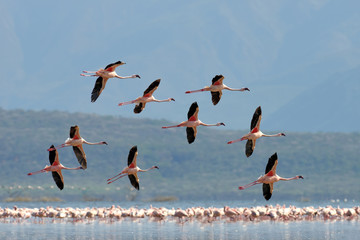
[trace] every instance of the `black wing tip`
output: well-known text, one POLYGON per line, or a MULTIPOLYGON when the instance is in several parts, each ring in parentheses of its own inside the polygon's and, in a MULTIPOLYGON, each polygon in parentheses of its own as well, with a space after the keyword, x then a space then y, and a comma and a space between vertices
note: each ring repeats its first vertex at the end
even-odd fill
POLYGON ((262 109, 261 111, 261 106, 259 106, 256 108, 256 112, 259 112, 261 115, 262 109))
POLYGON ((135 145, 129 150, 132 151, 137 151, 137 145, 135 145))
POLYGON ((99 95, 92 94, 91 97, 91 102, 96 102, 97 98, 98 100, 99 95))
POLYGON ((142 111, 142 107, 140 103, 138 106, 137 104, 134 108, 134 113, 137 114, 141 113, 142 111))
POLYGON ((276 158, 277 159, 278 158, 277 153, 276 151, 271 157, 272 158, 276 158))

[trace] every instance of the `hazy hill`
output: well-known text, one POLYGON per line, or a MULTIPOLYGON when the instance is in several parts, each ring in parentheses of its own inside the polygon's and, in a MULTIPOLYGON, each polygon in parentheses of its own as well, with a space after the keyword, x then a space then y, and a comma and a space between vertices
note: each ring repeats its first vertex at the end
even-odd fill
POLYGON ((356 123, 360 117, 360 109, 358 105, 360 102, 360 86, 359 82, 360 68, 356 68, 351 70, 336 74, 321 82, 321 83, 309 88, 279 109, 267 119, 270 122, 267 126, 274 129, 282 129, 286 130, 290 129, 300 131, 306 126, 308 131, 323 131, 352 132, 359 131, 359 124, 356 123))
MULTIPOLYGON (((226 144, 228 140, 239 138, 246 131, 230 131, 223 127, 213 128, 199 127, 196 141, 190 146, 187 142, 184 128, 174 129, 161 129, 161 126, 173 123, 163 120, 139 119, 53 111, 26 111, 20 110, 8 111, 0 109, 0 194, 3 199, 10 196, 49 196, 64 199, 101 199, 105 200, 116 199, 146 199, 164 196, 175 196, 181 199, 252 199, 263 200, 260 186, 240 192, 237 187, 254 180, 263 173, 268 159, 276 151, 279 157, 278 174, 285 177, 301 174, 306 178, 302 181, 283 182, 275 185, 275 190, 272 200, 287 198, 358 198, 360 193, 358 178, 359 166, 358 162, 360 138, 360 133, 300 133, 288 132, 286 137, 271 139, 259 139, 253 156, 247 159, 244 153, 244 143, 226 144), (70 125, 79 124, 82 137, 93 142, 103 140, 108 142, 109 146, 84 146, 88 160, 88 169, 84 171, 63 171, 65 182, 65 189, 60 192, 55 186, 50 174, 27 176, 28 172, 39 170, 48 164, 48 153, 46 149, 52 144, 61 144, 68 137, 70 125), (124 178, 110 185, 106 185, 106 179, 119 173, 126 164, 128 152, 132 145, 137 145, 139 150, 138 165, 144 169, 157 164, 161 169, 140 174, 140 192, 134 191, 130 186, 128 179, 124 178)), ((73 167, 79 166, 70 147, 59 150, 60 161, 66 166, 73 167)))

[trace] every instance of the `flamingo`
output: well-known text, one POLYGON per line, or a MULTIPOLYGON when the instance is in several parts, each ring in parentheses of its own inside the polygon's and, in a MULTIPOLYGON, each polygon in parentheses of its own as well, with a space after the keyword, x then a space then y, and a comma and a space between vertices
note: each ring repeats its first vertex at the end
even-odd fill
POLYGON ((194 142, 196 137, 197 131, 196 127, 200 125, 205 126, 218 126, 222 125, 225 126, 225 124, 221 122, 220 123, 212 124, 206 124, 202 122, 198 119, 198 115, 199 109, 197 102, 194 102, 190 107, 188 113, 188 120, 184 121, 177 125, 171 126, 165 126, 161 127, 165 129, 165 128, 184 127, 188 127, 186 128, 188 143, 190 144, 194 142))
POLYGON ((129 104, 137 103, 137 104, 134 109, 134 113, 139 113, 145 108, 145 104, 148 102, 164 102, 175 101, 175 99, 174 98, 170 98, 163 100, 159 100, 154 98, 153 95, 154 91, 158 88, 161 79, 157 79, 149 85, 149 86, 144 92, 143 96, 139 97, 136 99, 131 101, 119 103, 118 106, 121 106, 129 104))
POLYGON ((262 183, 263 185, 263 195, 266 200, 268 200, 271 198, 273 190, 273 183, 280 181, 280 180, 285 181, 300 179, 304 179, 303 178, 302 176, 297 176, 290 178, 283 178, 277 175, 276 173, 276 169, 278 162, 278 158, 277 153, 275 153, 269 158, 265 171, 265 175, 261 176, 255 181, 243 186, 239 186, 239 190, 243 190, 246 188, 262 183))
POLYGON ((64 187, 64 182, 63 177, 61 171, 63 169, 70 170, 74 170, 85 169, 81 166, 76 168, 69 168, 64 166, 60 163, 57 150, 56 150, 52 144, 49 148, 54 150, 49 151, 49 161, 51 165, 49 166, 46 165, 44 169, 34 172, 29 173, 26 175, 32 175, 40 173, 52 171, 52 176, 56 184, 61 191, 64 187))
POLYGON ((70 131, 70 138, 66 139, 65 143, 58 146, 49 148, 48 151, 65 147, 72 146, 73 146, 73 150, 77 158, 80 165, 85 169, 87 168, 87 164, 86 155, 83 149, 82 144, 95 145, 103 145, 103 144, 107 145, 106 141, 96 142, 97 143, 88 142, 80 136, 79 132, 79 128, 76 124, 75 126, 71 126, 70 131))
POLYGON ((137 146, 133 146, 130 150, 129 152, 128 159, 128 166, 123 169, 120 173, 113 177, 108 179, 108 184, 109 184, 127 175, 132 185, 135 189, 139 190, 139 179, 137 175, 138 172, 146 172, 153 169, 159 169, 159 167, 158 166, 154 166, 148 169, 144 170, 140 169, 137 165, 137 154, 138 156, 137 146))
POLYGON ((121 65, 124 65, 125 63, 120 61, 106 65, 105 69, 100 69, 97 71, 82 71, 85 73, 93 73, 93 75, 79 74, 82 76, 86 76, 86 77, 90 76, 94 77, 98 76, 98 77, 95 83, 91 96, 91 102, 95 102, 100 95, 103 90, 104 89, 108 79, 111 78, 118 78, 122 79, 131 78, 140 78, 140 76, 135 74, 130 76, 127 76, 123 77, 118 75, 115 71, 116 68, 121 65))
POLYGON ((280 133, 272 135, 268 135, 261 132, 260 129, 260 125, 262 114, 261 108, 260 106, 255 110, 251 123, 250 132, 239 139, 226 142, 229 144, 245 140, 248 140, 246 144, 246 146, 245 153, 247 157, 251 156, 255 148, 256 140, 261 137, 272 137, 287 136, 283 133, 280 133))
POLYGON ((222 94, 222 90, 224 89, 232 91, 251 91, 247 88, 235 89, 229 87, 224 84, 223 83, 224 76, 222 75, 216 75, 212 80, 212 85, 210 86, 206 86, 202 89, 198 90, 188 91, 184 92, 187 94, 197 92, 207 91, 211 91, 213 105, 215 105, 220 101, 222 94))

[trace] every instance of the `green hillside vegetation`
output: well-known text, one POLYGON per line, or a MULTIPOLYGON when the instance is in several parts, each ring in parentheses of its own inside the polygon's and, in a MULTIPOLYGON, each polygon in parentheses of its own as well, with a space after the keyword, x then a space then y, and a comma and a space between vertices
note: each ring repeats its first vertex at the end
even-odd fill
MULTIPOLYGON (((4 110, 0 108, 0 201, 11 199, 40 199, 49 198, 69 200, 141 200, 166 198, 189 200, 216 199, 263 200, 261 186, 256 186, 240 192, 237 187, 248 183, 263 175, 268 158, 275 152, 279 153, 279 161, 277 172, 280 176, 289 177, 302 174, 305 179, 287 182, 276 183, 272 201, 283 199, 321 199, 342 198, 355 199, 360 197, 359 177, 360 133, 300 133, 286 132, 287 137, 258 139, 254 153, 250 158, 246 158, 244 153, 245 143, 241 142, 228 145, 227 141, 239 138, 248 131, 230 131, 223 127, 214 128, 199 127, 197 137, 193 144, 187 144, 185 128, 161 129, 161 126, 174 124, 165 120, 143 119, 139 117, 127 118, 116 116, 103 116, 92 114, 40 111, 4 110), (88 169, 83 171, 63 171, 65 187, 61 192, 55 185, 49 172, 27 177, 28 172, 40 170, 49 163, 47 148, 52 144, 57 145, 62 144, 69 135, 70 125, 79 125, 81 136, 90 142, 107 141, 108 145, 84 146, 88 162, 88 169), (130 184, 126 177, 107 186, 106 180, 120 172, 126 166, 128 151, 134 145, 138 146, 138 166, 143 169, 156 165, 161 169, 139 174, 140 182, 140 191, 136 191, 130 184)), ((59 149, 60 162, 67 167, 77 167, 78 163, 71 147, 59 149)), ((264 129, 263 132, 276 133, 264 129)))

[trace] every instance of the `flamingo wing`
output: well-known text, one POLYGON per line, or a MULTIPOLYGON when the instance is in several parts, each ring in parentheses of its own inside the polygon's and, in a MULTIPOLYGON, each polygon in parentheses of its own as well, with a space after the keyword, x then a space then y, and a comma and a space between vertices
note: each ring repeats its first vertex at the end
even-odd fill
POLYGON ((222 91, 221 90, 219 91, 211 91, 212 101, 213 105, 216 105, 220 100, 222 95, 222 91))
POLYGON ((110 64, 105 67, 105 70, 110 72, 115 71, 116 68, 121 65, 125 63, 122 63, 124 62, 118 61, 114 63, 112 63, 110 64))
POLYGON ((277 153, 274 153, 269 159, 265 170, 265 174, 270 175, 271 175, 271 176, 276 174, 276 169, 278 162, 278 158, 277 153))
POLYGON ((199 108, 197 102, 194 102, 190 107, 188 113, 188 120, 190 121, 194 121, 198 120, 198 116, 199 108))
POLYGON ((100 95, 101 93, 105 87, 106 83, 108 79, 109 78, 98 77, 95 83, 93 90, 91 94, 91 102, 95 102, 100 95))
POLYGON ((63 177, 61 171, 61 170, 57 171, 53 171, 52 173, 52 176, 58 188, 61 190, 64 188, 64 184, 63 177))
POLYGON ((139 102, 134 108, 134 113, 138 114, 139 113, 145 108, 146 102, 139 102))
POLYGON ((51 165, 57 165, 61 162, 59 162, 58 153, 53 144, 52 146, 51 144, 50 148, 55 150, 49 151, 49 161, 51 165))
POLYGON ((246 156, 249 157, 251 156, 255 148, 256 140, 247 140, 245 151, 246 156))
POLYGON ((212 85, 221 85, 223 81, 224 77, 223 75, 216 75, 212 80, 212 85))
POLYGON ((132 187, 133 185, 135 189, 139 190, 139 180, 136 173, 134 174, 132 174, 128 175, 130 181, 132 185, 132 187))
POLYGON ((266 200, 269 200, 271 198, 273 189, 273 183, 267 184, 263 183, 263 195, 266 200))
POLYGON ((138 156, 137 146, 133 146, 130 150, 129 152, 128 159, 128 164, 129 168, 135 168, 137 165, 137 154, 138 156))
POLYGON ((73 146, 73 150, 77 159, 78 159, 79 164, 85 169, 87 169, 87 164, 86 155, 83 149, 82 145, 77 145, 79 146, 73 146))
POLYGON ((196 137, 197 131, 196 127, 187 127, 186 130, 188 143, 190 144, 194 142, 196 137))
POLYGON ((158 79, 156 80, 150 84, 148 88, 144 91, 144 95, 142 96, 146 97, 144 96, 148 97, 152 95, 153 93, 158 87, 160 83, 160 80, 162 79, 158 79))
POLYGON ((251 122, 251 126, 250 130, 254 130, 252 129, 257 128, 257 132, 260 128, 260 125, 262 113, 260 105, 255 111, 253 115, 252 121, 251 122))
POLYGON ((78 138, 80 138, 79 129, 79 128, 76 124, 75 126, 71 126, 69 136, 70 134, 70 138, 80 139, 78 138))

